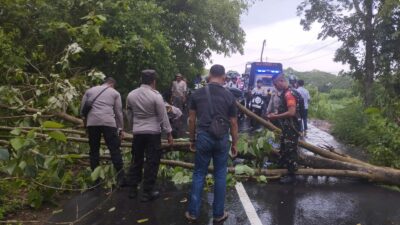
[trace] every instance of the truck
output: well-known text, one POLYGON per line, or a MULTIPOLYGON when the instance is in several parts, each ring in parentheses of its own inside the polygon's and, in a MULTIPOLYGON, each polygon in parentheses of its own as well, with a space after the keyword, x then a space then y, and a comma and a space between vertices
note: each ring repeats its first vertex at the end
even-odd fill
POLYGON ((262 80, 264 86, 268 88, 269 87, 273 87, 272 78, 272 77, 277 75, 283 72, 283 68, 281 63, 269 62, 252 62, 249 67, 249 64, 246 64, 246 70, 250 70, 249 76, 248 89, 251 90, 256 84, 258 80, 262 80))

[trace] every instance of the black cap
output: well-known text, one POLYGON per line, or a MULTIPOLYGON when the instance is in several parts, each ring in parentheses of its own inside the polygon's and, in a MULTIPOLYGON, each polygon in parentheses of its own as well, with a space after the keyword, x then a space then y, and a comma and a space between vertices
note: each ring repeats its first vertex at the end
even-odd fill
POLYGON ((155 70, 151 69, 146 69, 141 71, 141 79, 143 84, 151 84, 155 79, 156 81, 157 74, 155 70))

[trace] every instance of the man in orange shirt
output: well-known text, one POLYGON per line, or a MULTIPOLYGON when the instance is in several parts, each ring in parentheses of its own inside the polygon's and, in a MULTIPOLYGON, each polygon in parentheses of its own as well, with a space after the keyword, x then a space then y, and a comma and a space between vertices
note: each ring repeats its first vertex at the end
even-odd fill
POLYGON ((282 93, 280 99, 281 97, 281 103, 278 109, 278 113, 271 113, 267 115, 267 118, 271 120, 278 120, 281 126, 282 131, 281 140, 279 165, 288 168, 288 176, 284 177, 281 181, 286 183, 287 182, 293 182, 295 179, 295 173, 297 170, 297 166, 298 154, 297 149, 299 134, 300 129, 298 119, 299 119, 298 104, 297 94, 289 87, 288 82, 285 78, 283 74, 273 77, 273 82, 277 90, 282 93))

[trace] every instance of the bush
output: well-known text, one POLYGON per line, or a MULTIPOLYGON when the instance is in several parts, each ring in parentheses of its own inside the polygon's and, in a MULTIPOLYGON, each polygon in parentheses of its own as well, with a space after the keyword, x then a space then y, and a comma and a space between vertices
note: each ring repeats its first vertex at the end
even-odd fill
POLYGON ((383 116, 381 110, 374 108, 368 108, 364 110, 360 100, 356 100, 348 104, 341 110, 336 112, 334 118, 333 134, 340 139, 346 142, 364 147, 369 154, 371 162, 378 165, 400 168, 400 127, 383 116))
POLYGON ((338 138, 348 143, 359 145, 364 143, 364 139, 362 131, 364 127, 364 124, 368 121, 364 113, 363 115, 363 108, 360 100, 356 99, 349 103, 344 106, 343 109, 336 111, 333 116, 333 128, 332 133, 338 138))
POLYGON ((346 89, 332 89, 329 93, 329 99, 340 100, 340 99, 352 97, 352 94, 350 90, 346 89))

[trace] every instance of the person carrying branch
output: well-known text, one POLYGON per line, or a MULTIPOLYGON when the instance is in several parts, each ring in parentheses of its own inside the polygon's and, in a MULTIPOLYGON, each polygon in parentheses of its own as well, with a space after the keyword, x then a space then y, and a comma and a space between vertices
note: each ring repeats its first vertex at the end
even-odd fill
POLYGON ((269 113, 267 116, 268 119, 273 121, 278 119, 282 133, 280 141, 280 153, 279 166, 287 167, 288 171, 288 176, 283 177, 280 182, 286 183, 290 183, 295 181, 295 173, 298 168, 297 160, 298 162, 298 143, 299 133, 300 129, 298 119, 299 119, 298 106, 299 102, 298 97, 298 93, 289 88, 289 85, 283 74, 280 74, 272 78, 275 87, 280 94, 280 102, 277 113, 273 112, 269 113))

